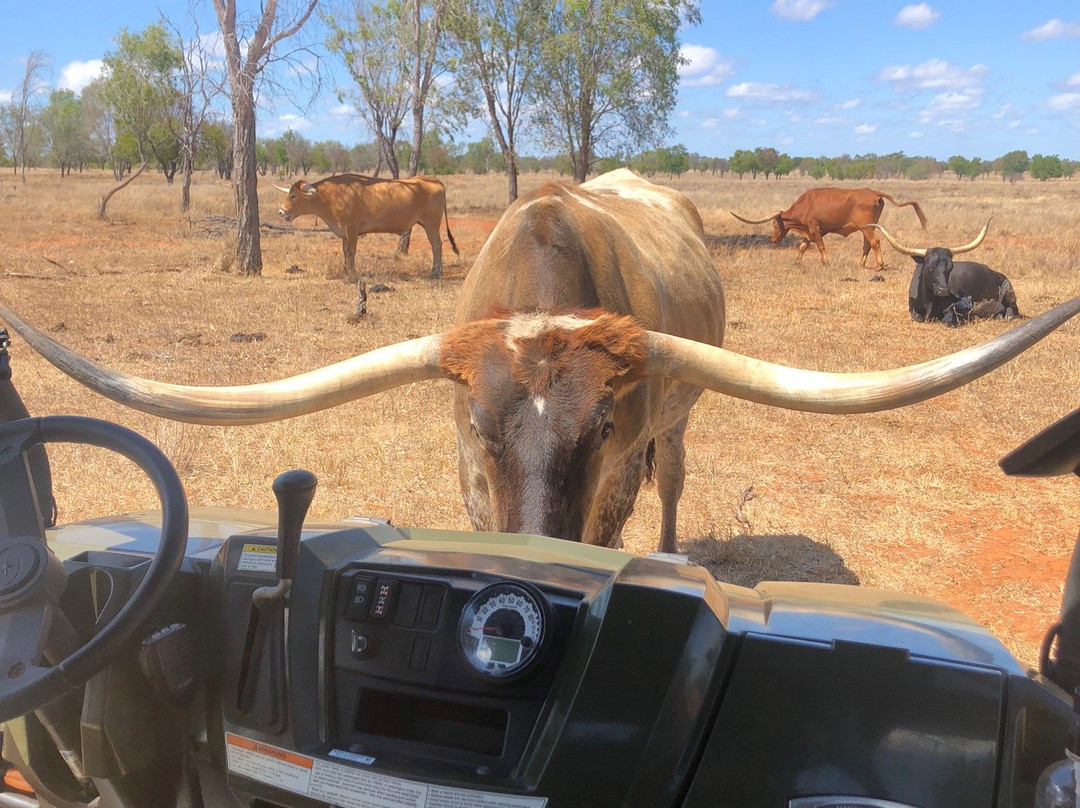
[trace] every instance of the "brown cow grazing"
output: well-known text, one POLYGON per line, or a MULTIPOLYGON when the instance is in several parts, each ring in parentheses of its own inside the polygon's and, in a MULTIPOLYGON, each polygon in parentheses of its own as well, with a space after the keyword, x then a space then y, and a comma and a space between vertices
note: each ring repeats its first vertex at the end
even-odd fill
POLYGON ((899 207, 912 206, 925 230, 926 218, 917 201, 898 202, 887 194, 867 188, 854 189, 832 188, 815 188, 806 191, 785 211, 757 220, 749 219, 729 210, 734 217, 748 224, 760 224, 772 221, 774 225, 772 243, 779 243, 789 230, 803 236, 798 248, 798 261, 812 242, 819 249, 822 265, 827 261, 823 236, 832 233, 847 236, 858 230, 863 236, 863 253, 860 266, 865 267, 868 254, 873 249, 879 270, 884 267, 880 243, 871 225, 877 224, 886 200, 899 207))
POLYGON ((61 370, 112 399, 153 414, 184 421, 217 424, 259 423, 300 415, 424 379, 447 378, 454 381, 460 477, 466 506, 474 528, 540 534, 616 546, 642 482, 653 443, 661 508, 660 550, 676 550, 676 509, 683 482, 683 436, 689 412, 703 388, 774 406, 824 413, 873 412, 919 402, 969 382, 1015 356, 1080 311, 1079 297, 979 346, 908 368, 868 373, 819 373, 771 364, 718 348, 724 329, 724 296, 704 241, 699 212, 685 196, 619 169, 576 187, 553 182, 510 205, 478 257, 462 290, 457 323, 450 331, 371 351, 340 363, 277 382, 225 388, 188 387, 145 380, 102 367, 61 346, 0 305, 0 316, 61 370))
MULTIPOLYGON (((355 254, 359 236, 368 233, 406 233, 417 223, 423 227, 430 242, 432 253, 431 278, 439 278, 442 273, 442 247, 438 226, 446 214, 446 196, 444 184, 436 178, 379 179, 356 174, 340 174, 311 183, 297 181, 289 188, 273 186, 287 195, 279 209, 279 214, 288 222, 302 215, 310 214, 322 219, 333 232, 342 239, 346 276, 355 275, 355 254)), ((447 237, 455 254, 459 252, 450 230, 447 216, 447 237)))

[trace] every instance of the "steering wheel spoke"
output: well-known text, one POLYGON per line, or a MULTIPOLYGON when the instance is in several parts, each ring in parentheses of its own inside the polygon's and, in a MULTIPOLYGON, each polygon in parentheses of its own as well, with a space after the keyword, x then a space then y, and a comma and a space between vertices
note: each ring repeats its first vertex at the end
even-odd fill
POLYGON ((0 693, 13 686, 21 686, 32 677, 36 669, 47 673, 48 667, 42 664, 46 642, 56 606, 42 597, 33 597, 0 613, 0 637, 4 638, 0 651, 0 693))
POLYGON ((24 419, 9 424, 0 436, 0 490, 5 491, 5 496, 0 497, 0 538, 14 536, 35 537, 43 546, 46 540, 44 526, 36 492, 30 481, 27 453, 37 444, 42 442, 36 419, 24 419))

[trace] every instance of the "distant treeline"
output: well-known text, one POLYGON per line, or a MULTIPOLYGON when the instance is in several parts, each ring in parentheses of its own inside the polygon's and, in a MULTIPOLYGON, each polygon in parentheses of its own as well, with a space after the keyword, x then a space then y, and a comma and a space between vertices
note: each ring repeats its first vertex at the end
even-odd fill
MULTIPOLYGON (((910 156, 902 153, 804 157, 792 156, 769 147, 737 151, 725 158, 692 153, 680 144, 631 155, 598 159, 594 168, 597 173, 625 165, 645 175, 675 177, 691 171, 748 178, 778 179, 795 173, 817 179, 866 180, 897 178, 921 180, 952 175, 961 180, 995 176, 1012 182, 1026 175, 1038 180, 1075 177, 1080 163, 1054 155, 1029 154, 1023 150, 1011 151, 991 161, 955 155, 944 161, 925 156, 910 156)), ((110 170, 119 179, 140 163, 135 144, 120 137, 106 149, 78 123, 79 115, 63 115, 63 108, 82 101, 69 91, 57 91, 39 119, 27 161, 29 167, 53 167, 65 174, 89 169, 110 170)), ((256 149, 258 172, 282 178, 322 176, 350 172, 385 175, 385 168, 375 141, 348 146, 334 140, 312 141, 291 129, 279 138, 259 139, 256 149)), ((420 173, 439 175, 462 173, 505 173, 503 155, 491 137, 463 144, 446 141, 436 132, 424 137, 420 173)), ((215 171, 222 179, 232 179, 232 134, 229 122, 207 122, 200 131, 195 162, 198 169, 215 171)), ((151 141, 151 161, 170 184, 178 170, 183 150, 167 130, 160 130, 151 141)), ((517 165, 522 172, 542 171, 573 175, 569 159, 564 155, 544 157, 520 156, 517 165)), ((0 166, 15 168, 14 152, 0 149, 0 166)), ((411 144, 398 141, 399 163, 407 165, 411 144)))

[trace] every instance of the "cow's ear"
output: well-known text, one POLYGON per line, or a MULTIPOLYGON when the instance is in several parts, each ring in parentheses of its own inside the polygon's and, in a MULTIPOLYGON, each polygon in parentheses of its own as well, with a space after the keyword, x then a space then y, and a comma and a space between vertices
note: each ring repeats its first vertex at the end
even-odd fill
POLYGON ((915 262, 915 267, 909 287, 909 298, 916 299, 920 297, 923 269, 924 267, 922 259, 917 258, 915 262))
POLYGON ((313 197, 317 194, 317 190, 314 185, 308 183, 304 183, 300 188, 300 190, 304 195, 309 197, 313 197))

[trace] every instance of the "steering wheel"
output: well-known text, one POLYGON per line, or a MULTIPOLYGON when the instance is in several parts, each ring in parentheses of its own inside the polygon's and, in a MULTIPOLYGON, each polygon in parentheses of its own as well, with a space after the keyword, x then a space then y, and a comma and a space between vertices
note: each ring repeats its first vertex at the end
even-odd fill
POLYGON ((162 509, 162 525, 157 552, 130 599, 100 631, 81 647, 52 666, 43 663, 43 653, 52 619, 67 578, 65 568, 47 546, 44 529, 38 518, 36 528, 29 529, 25 506, 34 512, 33 503, 0 503, 0 723, 23 715, 84 684, 111 661, 147 621, 164 596, 185 555, 188 533, 187 501, 179 476, 166 456, 148 440, 130 429, 102 420, 77 416, 51 416, 23 419, 0 424, 0 482, 25 473, 24 458, 25 453, 38 444, 62 442, 96 446, 118 453, 135 463, 153 483, 162 509))

